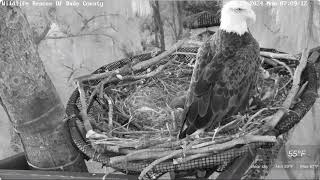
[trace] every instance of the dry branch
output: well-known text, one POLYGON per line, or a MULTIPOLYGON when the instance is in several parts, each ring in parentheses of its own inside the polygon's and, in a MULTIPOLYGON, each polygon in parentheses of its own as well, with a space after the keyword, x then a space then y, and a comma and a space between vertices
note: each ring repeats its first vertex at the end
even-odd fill
POLYGON ((176 150, 172 150, 169 148, 146 149, 136 151, 132 151, 131 153, 124 156, 119 156, 111 158, 110 161, 111 164, 116 164, 121 162, 141 160, 152 159, 157 159, 161 161, 154 161, 157 162, 161 162, 168 159, 178 157, 182 155, 190 155, 192 156, 198 154, 206 154, 210 153, 211 154, 228 149, 240 144, 245 144, 255 142, 275 142, 276 138, 273 136, 258 136, 246 135, 220 144, 212 143, 209 144, 201 143, 205 146, 198 146, 195 144, 199 143, 199 139, 192 142, 185 148, 176 150))
POLYGON ((265 57, 261 56, 260 56, 262 60, 262 62, 270 65, 275 67, 277 64, 276 62, 272 61, 272 59, 270 58, 265 57))
POLYGON ((140 174, 138 178, 140 180, 144 179, 144 177, 153 167, 162 162, 169 159, 174 157, 184 152, 183 151, 182 149, 180 150, 174 151, 174 152, 168 155, 154 161, 148 166, 145 168, 143 170, 140 174))
POLYGON ((113 102, 111 98, 105 94, 103 96, 108 102, 108 108, 109 106, 108 113, 108 125, 109 129, 112 129, 113 127, 113 102))
MULTIPOLYGON (((184 39, 179 41, 171 47, 172 48, 164 52, 157 56, 145 61, 137 63, 137 64, 132 67, 133 72, 134 71, 137 71, 148 67, 151 65, 156 63, 170 55, 176 51, 180 47, 185 43, 186 39, 184 39)), ((125 67, 113 71, 109 71, 104 73, 87 75, 76 78, 75 81, 84 81, 95 80, 105 78, 109 76, 113 76, 113 75, 122 73, 127 72, 129 71, 127 67, 125 67)))
POLYGON ((133 66, 133 70, 138 70, 142 69, 146 67, 148 67, 158 62, 168 56, 172 54, 177 51, 179 47, 180 47, 185 43, 186 39, 184 39, 177 42, 177 43, 173 45, 170 49, 164 52, 157 56, 146 61, 143 61, 133 66))
POLYGON ((85 92, 81 83, 78 82, 77 85, 78 85, 78 89, 80 96, 80 100, 82 108, 81 109, 81 116, 83 120, 84 126, 87 133, 88 131, 93 129, 90 122, 87 112, 87 105, 86 101, 85 92))
POLYGON ((174 151, 171 153, 161 158, 154 161, 141 172, 138 178, 140 180, 144 178, 144 177, 148 172, 149 171, 155 166, 160 163, 174 157, 183 153, 190 148, 197 142, 195 141, 193 142, 192 142, 183 149, 178 150, 174 151))
MULTIPOLYGON (((167 151, 164 156, 154 161, 147 167, 143 170, 139 176, 139 179, 143 179, 147 172, 151 170, 154 166, 160 163, 169 159, 183 155, 190 155, 192 156, 188 156, 187 160, 191 160, 200 156, 215 153, 224 150, 229 149, 237 145, 241 144, 245 144, 255 142, 276 142, 276 137, 274 136, 257 136, 248 135, 220 144, 213 144, 215 145, 200 148, 192 149, 193 145, 197 143, 197 140, 196 140, 192 142, 185 148, 173 151, 172 151, 169 155, 167 151)), ((153 156, 154 156, 158 153, 154 153, 153 156)), ((157 155, 162 155, 162 152, 159 154, 157 155)), ((182 160, 181 162, 186 162, 182 160)))
POLYGON ((254 142, 276 142, 276 137, 274 136, 259 136, 245 135, 245 136, 223 143, 219 144, 215 144, 211 146, 204 147, 197 149, 189 149, 191 150, 184 152, 187 154, 192 154, 207 153, 211 153, 220 151, 224 150, 229 149, 237 145, 244 144, 246 144, 254 142))
POLYGON ((289 54, 281 53, 275 53, 263 51, 260 51, 260 55, 266 57, 274 59, 282 59, 293 60, 297 61, 298 59, 294 56, 289 54))
POLYGON ((115 164, 123 162, 128 162, 132 161, 141 160, 156 159, 161 158, 169 154, 169 153, 173 151, 167 148, 160 148, 158 149, 147 149, 146 151, 138 152, 132 152, 129 154, 125 156, 118 156, 110 158, 110 164, 115 164))
POLYGON ((242 127, 244 129, 249 126, 249 125, 253 119, 254 119, 258 116, 263 112, 267 110, 269 110, 269 108, 263 108, 261 109, 249 118, 245 125, 242 127))
POLYGON ((300 62, 294 74, 292 87, 286 99, 283 103, 283 108, 279 110, 274 114, 272 120, 267 122, 268 128, 274 128, 283 116, 283 115, 287 113, 287 111, 283 109, 289 109, 292 103, 293 103, 297 93, 299 90, 299 86, 301 78, 301 75, 303 71, 307 64, 307 60, 309 52, 309 50, 305 49, 304 48, 300 62))
POLYGON ((281 65, 286 68, 288 72, 289 72, 291 77, 293 78, 294 75, 291 68, 285 63, 273 58, 271 60, 275 62, 280 65, 281 65))
POLYGON ((44 39, 60 39, 73 38, 78 37, 93 36, 103 36, 111 39, 114 40, 114 37, 111 35, 107 34, 91 33, 86 33, 82 34, 70 34, 62 36, 48 36, 44 39))

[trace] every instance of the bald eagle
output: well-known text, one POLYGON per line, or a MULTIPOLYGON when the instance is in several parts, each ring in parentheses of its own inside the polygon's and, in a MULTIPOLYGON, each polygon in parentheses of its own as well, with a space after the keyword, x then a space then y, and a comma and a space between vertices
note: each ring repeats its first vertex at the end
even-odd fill
POLYGON ((196 132, 199 133, 205 130, 211 130, 217 126, 225 124, 224 119, 245 109, 249 103, 249 92, 255 89, 260 63, 261 65, 259 45, 248 29, 247 23, 251 20, 254 22, 256 17, 254 12, 251 8, 250 2, 242 1, 230 1, 223 6, 221 12, 220 27, 217 32, 200 47, 197 54, 197 58, 192 77, 185 105, 185 109, 183 117, 183 123, 178 137, 181 139, 196 132))

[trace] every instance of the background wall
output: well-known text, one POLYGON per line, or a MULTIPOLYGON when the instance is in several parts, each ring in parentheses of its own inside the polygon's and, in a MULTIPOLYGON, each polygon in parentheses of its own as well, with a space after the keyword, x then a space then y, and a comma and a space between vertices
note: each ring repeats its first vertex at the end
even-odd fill
MULTIPOLYGON (((311 47, 318 46, 320 41, 320 1, 299 1, 297 5, 280 5, 280 1, 272 0, 270 1, 261 1, 264 5, 255 5, 253 6, 257 16, 257 20, 255 24, 250 27, 252 32, 258 40, 261 47, 267 47, 279 49, 286 52, 295 54, 296 53, 300 53, 302 49, 306 47, 307 41, 306 43, 307 36, 309 40, 308 46, 311 47), (270 2, 274 4, 274 6, 268 5, 267 6, 267 2, 270 2)), ((255 1, 250 1, 254 4, 255 1)))
MULTIPOLYGON (((303 3, 307 1, 298 1, 299 5, 292 5, 280 6, 278 1, 268 1, 278 3, 278 5, 272 6, 254 6, 254 9, 257 15, 257 21, 251 28, 252 33, 258 40, 261 47, 265 47, 278 49, 282 51, 294 54, 300 53, 302 49, 307 47, 312 48, 320 45, 320 1, 310 1, 303 3), (307 38, 310 41, 307 43, 307 38)), ((284 151, 292 145, 299 145, 300 150, 307 149, 314 149, 320 147, 320 101, 318 99, 313 107, 301 121, 301 122, 290 131, 288 135, 288 140, 285 146, 280 151, 284 151)), ((300 170, 296 169, 289 169, 273 168, 266 179, 319 179, 319 168, 313 169, 312 168, 300 170)), ((313 152, 301 158, 295 158, 290 161, 290 163, 303 164, 319 164, 320 160, 319 158, 320 154, 316 151, 313 152)), ((287 159, 287 153, 279 153, 276 163, 282 162, 287 159)), ((266 4, 267 1, 262 1, 266 4)))

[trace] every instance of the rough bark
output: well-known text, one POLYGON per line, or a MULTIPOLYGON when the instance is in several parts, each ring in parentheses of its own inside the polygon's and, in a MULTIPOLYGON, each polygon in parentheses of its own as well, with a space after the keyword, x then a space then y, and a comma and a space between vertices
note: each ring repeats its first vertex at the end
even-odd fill
POLYGON ((181 39, 182 38, 183 30, 183 7, 182 3, 184 2, 181 1, 175 1, 176 3, 177 9, 177 13, 178 27, 177 40, 181 39))
POLYGON ((28 162, 34 166, 33 169, 46 170, 84 171, 87 171, 84 161, 72 144, 69 132, 64 122, 64 107, 52 83, 47 74, 37 51, 27 19, 19 7, 4 6, 0 6, 0 96, 4 107, 14 128, 18 133, 25 151, 28 162), (63 165, 70 164, 67 166, 63 165))
POLYGON ((178 1, 172 1, 171 4, 171 12, 172 18, 171 16, 172 22, 168 19, 168 23, 172 29, 174 37, 175 42, 176 42, 181 39, 183 31, 183 13, 182 4, 180 4, 184 2, 178 1))
POLYGON ((165 49, 165 42, 163 23, 161 19, 160 9, 159 2, 157 1, 155 1, 152 3, 153 13, 154 18, 157 31, 160 35, 159 40, 160 38, 160 48, 163 52, 165 49))

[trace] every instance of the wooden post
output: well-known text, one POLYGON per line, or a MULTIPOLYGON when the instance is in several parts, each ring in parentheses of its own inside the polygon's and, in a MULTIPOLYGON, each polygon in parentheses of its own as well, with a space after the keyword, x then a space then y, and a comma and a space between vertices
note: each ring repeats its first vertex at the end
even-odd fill
POLYGON ((65 116, 64 107, 54 87, 45 70, 35 46, 30 28, 26 18, 19 7, 5 6, 0 6, 0 95, 2 103, 14 128, 19 135, 30 167, 39 170, 51 170, 78 171, 87 172, 87 168, 85 164, 82 156, 72 144, 71 138, 68 130, 63 120, 65 116))

